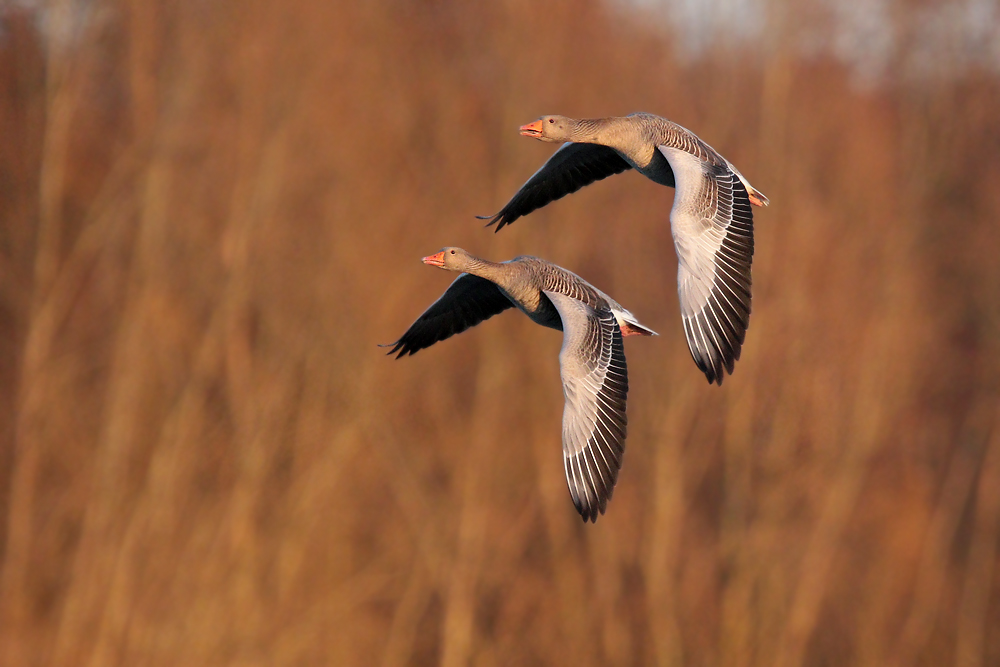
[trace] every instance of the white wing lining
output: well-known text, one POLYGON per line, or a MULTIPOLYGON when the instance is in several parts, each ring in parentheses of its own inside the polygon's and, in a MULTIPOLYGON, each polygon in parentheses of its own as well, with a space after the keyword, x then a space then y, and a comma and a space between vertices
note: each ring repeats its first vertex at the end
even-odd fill
POLYGON ((739 176, 724 159, 714 164, 682 149, 660 145, 659 149, 670 165, 676 180, 676 193, 670 219, 678 260, 678 289, 685 334, 692 357, 710 382, 721 384, 726 371, 732 373, 734 363, 739 357, 749 322, 751 277, 750 273, 753 251, 752 213, 747 192, 739 176))
POLYGON ((596 309, 579 300, 558 292, 544 291, 560 314, 563 323, 564 339, 559 358, 565 399, 563 422, 564 465, 569 489, 575 506, 585 520, 595 521, 599 513, 603 514, 613 491, 622 462, 627 426, 625 410, 628 382, 621 331, 614 314, 609 307, 596 309))

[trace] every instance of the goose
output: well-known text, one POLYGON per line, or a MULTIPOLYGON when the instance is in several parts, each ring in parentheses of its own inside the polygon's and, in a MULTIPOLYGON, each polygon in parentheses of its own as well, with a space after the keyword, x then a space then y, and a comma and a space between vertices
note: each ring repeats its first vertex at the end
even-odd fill
POLYGON ((710 383, 722 384, 725 369, 731 375, 743 344, 751 310, 751 264, 754 247, 751 205, 768 206, 768 198, 754 188, 730 162, 689 130, 662 117, 647 113, 634 113, 624 117, 579 120, 552 114, 520 127, 520 134, 543 141, 563 144, 494 216, 477 216, 500 229, 527 214, 596 181, 632 168, 656 183, 677 188, 669 220, 678 261, 678 292, 684 330, 691 356, 710 383))
POLYGON ((598 513, 604 514, 622 464, 626 434, 627 370, 622 338, 632 335, 656 335, 613 299, 569 270, 533 256, 520 256, 500 264, 475 257, 461 248, 449 247, 421 259, 425 264, 460 273, 440 298, 423 313, 396 342, 386 345, 398 360, 462 332, 511 307, 517 307, 535 323, 564 332, 559 359, 565 402, 563 415, 562 438, 566 478, 573 503, 584 521, 596 522, 598 513))

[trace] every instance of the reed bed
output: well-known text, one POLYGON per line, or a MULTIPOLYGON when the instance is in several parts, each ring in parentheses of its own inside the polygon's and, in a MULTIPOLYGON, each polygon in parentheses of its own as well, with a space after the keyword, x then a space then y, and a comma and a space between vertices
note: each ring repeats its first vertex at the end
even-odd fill
MULTIPOLYGON (((971 67, 932 81, 890 75, 879 85, 860 86, 842 63, 779 46, 762 53, 741 45, 695 60, 679 58, 668 35, 620 6, 587 1, 547 4, 543 21, 532 3, 357 3, 103 0, 49 3, 42 32, 35 9, 0 7, 0 650, 2 665, 621 664, 700 665, 988 665, 1000 663, 1000 269, 1000 79, 971 67), (544 113, 593 116, 655 111, 691 128, 725 154, 773 203, 756 214, 753 317, 741 361, 721 388, 708 385, 689 359, 679 320, 668 213, 673 194, 629 173, 592 186, 493 235, 472 217, 495 211, 552 150, 517 136, 516 127, 544 113), (595 526, 580 523, 566 492, 560 453, 559 335, 508 314, 406 360, 387 359, 375 344, 393 341, 451 280, 416 261, 444 245, 459 245, 493 260, 534 253, 576 271, 613 295, 662 336, 627 342, 631 384, 628 451, 614 500, 595 526)), ((790 5, 768 4, 775 45, 794 43, 790 5)))

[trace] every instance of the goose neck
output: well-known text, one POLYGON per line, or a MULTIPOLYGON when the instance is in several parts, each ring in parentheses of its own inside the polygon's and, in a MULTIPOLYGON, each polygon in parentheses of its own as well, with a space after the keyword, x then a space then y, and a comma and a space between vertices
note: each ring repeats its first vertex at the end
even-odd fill
POLYGON ((618 137, 621 127, 620 118, 584 119, 575 121, 571 130, 571 141, 578 143, 589 143, 607 145, 613 145, 618 137))
POLYGON ((496 283, 502 276, 504 265, 476 257, 470 257, 462 268, 463 272, 490 280, 496 283))

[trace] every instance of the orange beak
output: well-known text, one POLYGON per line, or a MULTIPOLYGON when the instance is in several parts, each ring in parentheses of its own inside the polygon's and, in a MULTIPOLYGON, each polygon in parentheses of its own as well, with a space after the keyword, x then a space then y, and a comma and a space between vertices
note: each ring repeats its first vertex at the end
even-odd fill
POLYGON ((543 124, 541 118, 531 123, 521 126, 519 129, 521 135, 536 138, 540 138, 542 135, 542 130, 543 124))
POLYGON ((431 266, 444 267, 444 252, 443 250, 433 255, 427 256, 422 258, 422 262, 431 266))

